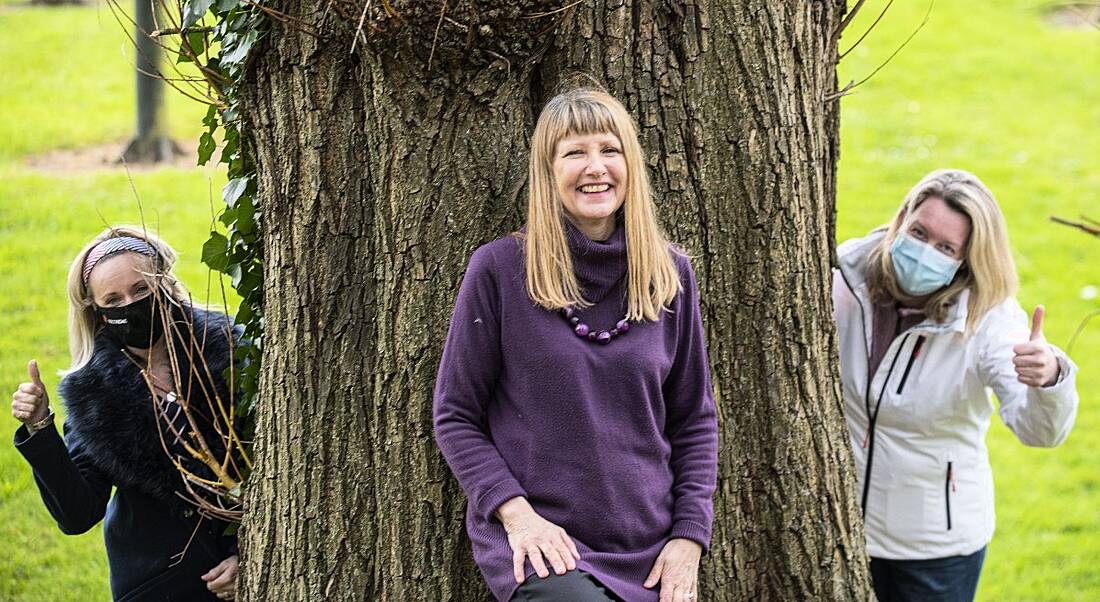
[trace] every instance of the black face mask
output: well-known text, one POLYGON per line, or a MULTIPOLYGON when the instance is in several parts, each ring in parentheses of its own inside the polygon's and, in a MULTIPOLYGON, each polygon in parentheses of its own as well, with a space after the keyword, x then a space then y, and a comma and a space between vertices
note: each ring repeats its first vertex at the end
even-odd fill
POLYGON ((154 301, 155 294, 150 294, 144 298, 124 306, 104 308, 96 306, 95 310, 97 316, 103 324, 105 335, 116 344, 141 349, 147 349, 161 338, 164 328, 160 313, 159 304, 154 301))

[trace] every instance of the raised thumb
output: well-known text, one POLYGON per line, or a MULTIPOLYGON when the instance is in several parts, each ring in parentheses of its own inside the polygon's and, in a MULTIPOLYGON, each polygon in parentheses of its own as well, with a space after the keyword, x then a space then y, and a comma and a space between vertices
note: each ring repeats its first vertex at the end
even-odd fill
POLYGON ((1042 330, 1042 324, 1045 310, 1043 305, 1038 305, 1034 310, 1032 317, 1031 333, 1030 334, 1029 341, 1036 341, 1042 339, 1043 335, 1042 330))
POLYGON ((28 373, 32 381, 32 383, 44 389, 44 386, 41 380, 40 375, 39 369, 36 360, 31 360, 28 364, 28 373))

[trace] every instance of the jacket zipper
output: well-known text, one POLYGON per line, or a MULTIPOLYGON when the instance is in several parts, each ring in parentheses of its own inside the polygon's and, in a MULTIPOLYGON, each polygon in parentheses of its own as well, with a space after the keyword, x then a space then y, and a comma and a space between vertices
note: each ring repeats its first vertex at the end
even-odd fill
POLYGON ((953 478, 953 464, 950 460, 947 464, 947 470, 945 484, 945 502, 946 510, 947 530, 952 530, 951 499, 951 493, 955 491, 955 486, 953 478))
POLYGON ((869 413, 868 431, 863 445, 868 449, 861 503, 862 512, 865 517, 869 491, 869 487, 874 455, 875 429, 882 399, 895 367, 903 349, 910 335, 908 332, 902 340, 892 360, 879 394, 876 400, 873 413, 869 413))
POLYGON ((906 367, 896 391, 896 394, 901 394, 904 386, 906 383, 911 370, 915 361, 919 356, 923 343, 926 337, 923 335, 919 335, 915 343, 906 367))
MULTIPOLYGON (((870 406, 870 398, 872 375, 868 373, 863 397, 869 420, 864 442, 865 447, 870 446, 864 480, 864 486, 861 499, 861 514, 865 519, 866 513, 866 505, 869 489, 870 472, 873 455, 873 442, 874 420, 870 406)), ((871 351, 867 338, 867 323, 865 307, 844 273, 843 269, 838 268, 842 279, 860 308, 861 330, 861 338, 864 342, 868 365, 870 361, 871 351)), ((877 407, 874 415, 877 416, 877 407)))

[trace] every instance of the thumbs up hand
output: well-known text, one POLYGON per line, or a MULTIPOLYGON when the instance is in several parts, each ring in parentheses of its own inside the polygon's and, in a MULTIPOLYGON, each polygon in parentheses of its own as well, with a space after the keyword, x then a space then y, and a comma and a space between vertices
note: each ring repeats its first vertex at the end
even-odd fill
POLYGON ((1034 309, 1030 336, 1027 342, 1018 344, 1013 347, 1014 355, 1013 362, 1019 381, 1029 386, 1036 387, 1050 386, 1056 383, 1059 373, 1059 365, 1051 347, 1047 344, 1042 332, 1042 323, 1044 315, 1044 307, 1040 305, 1034 309))
POLYGON ((28 372, 31 382, 22 382, 12 396, 12 416, 24 424, 31 424, 46 418, 49 414, 49 401, 46 389, 41 380, 36 360, 31 360, 28 365, 28 372))

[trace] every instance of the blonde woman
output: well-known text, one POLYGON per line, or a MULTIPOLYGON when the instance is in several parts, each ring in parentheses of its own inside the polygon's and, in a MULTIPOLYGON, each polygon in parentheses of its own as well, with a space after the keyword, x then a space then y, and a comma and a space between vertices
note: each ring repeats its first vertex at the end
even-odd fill
POLYGON ((856 460, 874 588, 879 601, 933 600, 968 601, 975 595, 986 547, 994 532, 993 485, 985 439, 994 409, 988 390, 997 394, 1000 418, 1026 446, 1055 447, 1067 437, 1076 415, 1075 366, 1065 354, 1045 341, 1042 334, 1043 306, 1036 308, 1031 324, 1014 297, 1017 281, 1004 219, 990 190, 976 176, 961 170, 938 170, 925 177, 909 193, 889 226, 840 245, 833 295, 839 339, 843 397, 856 460))
POLYGON ((468 498, 467 528, 477 564, 498 600, 655 600, 684 602, 695 599, 699 559, 710 541, 717 467, 717 428, 695 280, 688 260, 665 240, 658 227, 636 130, 623 105, 605 93, 578 89, 552 98, 541 113, 531 142, 528 219, 525 230, 484 245, 473 254, 459 293, 437 380, 434 407, 435 437, 468 498))
MULTIPOLYGON (((213 386, 222 399, 230 399, 222 374, 231 357, 227 316, 186 305, 189 296, 171 271, 177 255, 167 244, 135 227, 115 227, 103 232, 79 252, 70 269, 68 283, 71 365, 57 388, 67 407, 64 441, 54 425, 49 396, 35 360, 28 365, 30 380, 13 392, 12 415, 22 423, 15 435, 15 445, 31 467, 44 504, 64 534, 81 534, 103 520, 113 599, 124 601, 234 599, 237 568, 236 537, 224 535, 227 525, 200 517, 178 494, 184 491, 181 478, 165 450, 187 463, 179 434, 189 428, 180 406, 182 395, 213 386), (201 356, 209 368, 208 380, 191 374, 185 342, 173 342, 178 373, 184 375, 181 389, 177 388, 165 330, 190 328, 202 343, 201 356), (172 316, 170 324, 161 319, 164 314, 172 316)), ((191 413, 203 420, 200 404, 191 403, 191 413)))

